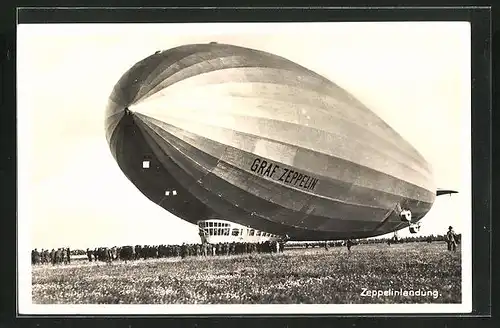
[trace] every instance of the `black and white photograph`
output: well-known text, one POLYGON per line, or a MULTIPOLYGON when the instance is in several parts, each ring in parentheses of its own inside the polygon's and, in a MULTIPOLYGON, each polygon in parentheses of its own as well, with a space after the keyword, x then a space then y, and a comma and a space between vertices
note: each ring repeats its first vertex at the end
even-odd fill
POLYGON ((18 24, 17 31, 18 234, 19 313, 25 314, 360 313, 464 313, 472 310, 471 99, 471 28, 469 22, 400 22, 250 23, 144 23, 18 24))

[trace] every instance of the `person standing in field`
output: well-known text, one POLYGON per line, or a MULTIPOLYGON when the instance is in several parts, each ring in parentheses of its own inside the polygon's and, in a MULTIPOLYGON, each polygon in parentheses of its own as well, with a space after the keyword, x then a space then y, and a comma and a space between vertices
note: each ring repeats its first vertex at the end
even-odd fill
POLYGON ((86 252, 89 262, 92 262, 92 251, 89 249, 91 248, 87 248, 86 252))
POLYGON ((456 251, 457 242, 456 241, 456 235, 454 231, 453 230, 452 226, 449 226, 448 233, 447 231, 446 237, 447 247, 448 251, 456 251))
POLYGON ((40 263, 40 254, 36 248, 32 251, 32 264, 35 265, 40 263))
POLYGON ((54 249, 52 249, 50 253, 51 264, 54 265, 56 264, 56 253, 54 249))
POLYGON ((351 248, 353 244, 352 240, 350 239, 349 238, 346 242, 346 244, 348 251, 349 255, 351 252, 351 248))
POLYGON ((184 242, 181 246, 181 250, 180 255, 183 260, 188 254, 187 255, 188 251, 187 246, 184 242))
POLYGON ((48 264, 50 262, 50 258, 49 251, 46 249, 42 251, 42 263, 44 264, 48 264))

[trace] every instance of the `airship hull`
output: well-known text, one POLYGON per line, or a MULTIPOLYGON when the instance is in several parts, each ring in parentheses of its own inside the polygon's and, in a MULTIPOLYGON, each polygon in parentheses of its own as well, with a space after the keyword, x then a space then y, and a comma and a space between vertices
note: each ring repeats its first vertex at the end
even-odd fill
POLYGON ((415 222, 429 211, 436 196, 430 166, 417 151, 371 111, 345 91, 323 77, 281 57, 250 49, 227 45, 211 44, 182 46, 146 58, 130 69, 118 82, 110 98, 106 116, 106 132, 111 151, 125 175, 151 200, 177 216, 192 223, 209 218, 220 218, 272 233, 303 240, 359 238, 383 234, 401 228, 402 223, 395 209, 399 207, 411 210, 415 222), (152 164, 148 169, 140 165, 146 159, 152 164), (176 190, 176 196, 171 195, 169 190, 176 190))

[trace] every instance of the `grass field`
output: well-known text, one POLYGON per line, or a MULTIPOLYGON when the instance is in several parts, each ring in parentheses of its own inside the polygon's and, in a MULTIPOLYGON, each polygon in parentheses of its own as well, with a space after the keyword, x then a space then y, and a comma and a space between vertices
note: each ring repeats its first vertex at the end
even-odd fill
POLYGON ((115 262, 111 265, 91 263, 80 261, 67 266, 38 266, 33 268, 32 279, 33 303, 44 304, 64 303, 77 304, 116 304, 195 303, 199 304, 244 303, 248 304, 289 303, 461 303, 461 258, 459 249, 454 253, 448 252, 444 243, 413 243, 392 245, 376 244, 354 246, 349 256, 345 247, 330 248, 328 251, 320 248, 288 250, 281 254, 268 254, 198 258, 141 260, 127 263, 115 262), (365 296, 369 290, 379 290, 387 294, 379 297, 365 296), (396 295, 390 291, 413 293, 419 291, 427 296, 396 295))

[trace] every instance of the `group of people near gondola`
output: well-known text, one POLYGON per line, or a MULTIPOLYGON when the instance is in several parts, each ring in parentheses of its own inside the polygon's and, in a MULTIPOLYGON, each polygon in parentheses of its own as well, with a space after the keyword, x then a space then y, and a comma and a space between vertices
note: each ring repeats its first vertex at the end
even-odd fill
POLYGON ((267 242, 255 243, 230 242, 213 244, 206 243, 200 244, 182 244, 180 247, 180 256, 183 258, 189 256, 224 256, 258 253, 279 253, 283 252, 284 245, 284 241, 265 241, 267 242))
POLYGON ((280 241, 267 241, 260 243, 243 243, 239 242, 211 244, 207 243, 199 244, 190 244, 184 243, 181 245, 157 245, 153 246, 149 245, 124 246, 120 247, 100 247, 93 249, 88 248, 86 251, 87 258, 89 262, 101 261, 104 262, 111 262, 117 260, 129 261, 142 259, 179 257, 184 258, 192 256, 224 256, 258 253, 279 253, 283 252, 284 242, 280 241))

